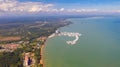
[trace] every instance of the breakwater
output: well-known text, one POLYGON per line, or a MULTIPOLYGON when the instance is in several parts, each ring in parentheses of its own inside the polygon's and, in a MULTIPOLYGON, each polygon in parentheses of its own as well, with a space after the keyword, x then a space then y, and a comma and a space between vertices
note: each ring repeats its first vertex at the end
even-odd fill
POLYGON ((51 38, 55 36, 66 36, 71 37, 75 37, 75 39, 71 41, 66 41, 67 44, 71 44, 72 45, 76 44, 79 39, 80 36, 82 36, 82 34, 73 32, 61 32, 57 30, 57 31, 50 36, 48 37, 51 38))

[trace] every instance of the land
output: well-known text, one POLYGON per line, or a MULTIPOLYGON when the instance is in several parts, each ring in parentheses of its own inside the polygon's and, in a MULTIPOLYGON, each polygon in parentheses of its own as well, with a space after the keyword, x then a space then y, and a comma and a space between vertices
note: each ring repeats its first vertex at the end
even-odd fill
POLYGON ((18 36, 13 36, 15 37, 11 36, 12 37, 8 36, 10 37, 0 37, 0 41, 13 41, 20 40, 22 39, 18 36))
POLYGON ((48 37, 49 36, 57 30, 59 28, 70 24, 73 23, 65 19, 61 18, 51 18, 53 19, 46 18, 48 19, 45 18, 45 19, 34 20, 30 21, 19 21, 7 22, 3 23, 3 22, 1 23, 0 21, 0 63, 3 63, 1 64, 0 65, 0 67, 43 67, 44 65, 42 55, 42 51, 44 47, 46 41, 48 37))

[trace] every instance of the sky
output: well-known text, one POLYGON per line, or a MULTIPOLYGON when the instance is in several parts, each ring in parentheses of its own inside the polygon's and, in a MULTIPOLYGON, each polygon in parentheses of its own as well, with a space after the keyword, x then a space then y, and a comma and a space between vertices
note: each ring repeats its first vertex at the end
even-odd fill
POLYGON ((119 2, 119 0, 19 0, 24 2, 25 1, 31 1, 36 2, 34 1, 40 2, 53 3, 89 3, 87 2, 92 3, 106 3, 115 2, 119 2))
POLYGON ((0 16, 9 15, 22 15, 26 14, 27 15, 32 14, 30 15, 39 14, 50 14, 48 15, 57 14, 64 14, 68 15, 71 14, 69 15, 74 14, 88 14, 92 13, 90 14, 107 13, 120 13, 120 0, 0 0, 0 16))
POLYGON ((71 8, 80 8, 80 7, 83 7, 83 8, 91 8, 91 7, 97 8, 98 7, 98 8, 104 8, 105 9, 105 8, 113 8, 113 9, 117 9, 117 7, 120 7, 120 0, 19 0, 23 2, 25 2, 25 1, 32 1, 32 2, 43 2, 43 3, 50 3, 61 6, 61 7, 67 7, 70 6, 71 8), (67 6, 67 5, 69 5, 67 6), (76 4, 77 4, 77 5, 76 4), (71 5, 71 6, 70 5, 71 5), (73 7, 72 7, 73 6, 73 7))

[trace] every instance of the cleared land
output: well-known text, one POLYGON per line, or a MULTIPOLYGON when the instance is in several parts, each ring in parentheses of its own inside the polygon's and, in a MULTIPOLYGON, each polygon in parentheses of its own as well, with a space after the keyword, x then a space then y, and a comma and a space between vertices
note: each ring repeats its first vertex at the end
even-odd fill
POLYGON ((0 41, 16 41, 22 39, 18 36, 12 36, 8 37, 0 37, 0 41))

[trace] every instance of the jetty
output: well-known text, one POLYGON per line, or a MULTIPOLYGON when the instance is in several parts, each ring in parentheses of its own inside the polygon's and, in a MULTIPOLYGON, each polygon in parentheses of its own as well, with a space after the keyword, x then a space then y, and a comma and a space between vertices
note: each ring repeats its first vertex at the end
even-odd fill
POLYGON ((59 30, 55 30, 57 31, 48 37, 51 38, 52 38, 56 36, 62 36, 75 37, 75 39, 71 41, 66 41, 67 44, 71 44, 72 45, 76 44, 79 39, 80 36, 82 36, 82 34, 73 32, 60 32, 59 30))
POLYGON ((57 35, 59 36, 63 36, 61 35, 70 37, 74 37, 76 38, 72 41, 66 41, 67 44, 71 44, 72 45, 76 44, 76 43, 79 39, 79 37, 83 34, 71 32, 62 32, 57 35))

